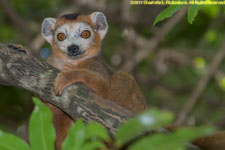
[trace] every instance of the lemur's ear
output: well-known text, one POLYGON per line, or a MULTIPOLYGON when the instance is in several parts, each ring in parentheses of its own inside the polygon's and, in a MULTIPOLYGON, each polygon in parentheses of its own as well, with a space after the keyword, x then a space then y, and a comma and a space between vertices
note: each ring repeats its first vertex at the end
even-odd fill
POLYGON ((53 36, 53 31, 56 21, 56 19, 54 18, 45 18, 42 24, 42 34, 45 39, 50 43, 52 42, 53 36))
POLYGON ((101 39, 103 39, 107 32, 108 28, 107 20, 106 19, 105 15, 101 12, 95 12, 91 14, 91 18, 93 22, 95 27, 95 31, 99 33, 101 37, 101 39))

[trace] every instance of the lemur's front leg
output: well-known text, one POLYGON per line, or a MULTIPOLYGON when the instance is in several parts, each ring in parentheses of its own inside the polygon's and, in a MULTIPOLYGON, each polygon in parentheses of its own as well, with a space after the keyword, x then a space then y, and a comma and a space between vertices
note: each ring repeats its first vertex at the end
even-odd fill
POLYGON ((62 71, 57 77, 55 80, 54 85, 54 91, 56 95, 60 96, 65 88, 70 85, 77 82, 81 82, 88 86, 90 88, 94 90, 99 96, 104 98, 108 95, 109 83, 105 78, 96 72, 90 70, 84 69, 76 69, 74 70, 62 71))

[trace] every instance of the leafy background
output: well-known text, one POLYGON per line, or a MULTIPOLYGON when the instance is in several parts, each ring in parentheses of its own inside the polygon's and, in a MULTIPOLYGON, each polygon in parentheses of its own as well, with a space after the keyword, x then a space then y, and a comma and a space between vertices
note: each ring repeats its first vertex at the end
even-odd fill
MULTIPOLYGON (((183 8, 171 18, 162 21, 153 26, 153 24, 158 14, 168 6, 130 6, 128 0, 119 1, 119 0, 49 0, 0 0, 0 42, 7 43, 20 43, 28 47, 35 56, 43 60, 46 58, 49 52, 49 45, 41 38, 40 31, 42 20, 46 17, 56 17, 62 14, 70 12, 77 12, 89 14, 95 11, 101 11, 106 14, 109 25, 109 31, 102 45, 103 54, 110 65, 117 69, 128 71, 133 74, 145 95, 149 106, 171 111, 177 116, 186 106, 186 104, 198 83, 205 76, 208 67, 212 62, 214 56, 220 49, 224 42, 225 22, 225 8, 222 6, 204 6, 199 12, 194 22, 187 15, 190 9, 185 12, 183 16, 178 16, 186 9, 183 8), (146 57, 139 57, 140 51, 146 57), (126 63, 129 62, 134 62, 137 58, 139 63, 126 63), (160 42, 156 41, 160 38, 160 42), (157 45, 152 49, 153 45, 157 45)), ((191 114, 187 116, 186 124, 193 125, 200 125, 202 124, 213 125, 224 130, 225 121, 224 114, 225 101, 224 97, 225 83, 225 77, 224 72, 225 63, 223 60, 213 74, 198 98, 198 103, 191 110, 191 114)), ((0 129, 23 136, 24 132, 24 126, 29 118, 30 114, 33 109, 32 95, 24 90, 11 87, 6 87, 0 86, 0 129)))

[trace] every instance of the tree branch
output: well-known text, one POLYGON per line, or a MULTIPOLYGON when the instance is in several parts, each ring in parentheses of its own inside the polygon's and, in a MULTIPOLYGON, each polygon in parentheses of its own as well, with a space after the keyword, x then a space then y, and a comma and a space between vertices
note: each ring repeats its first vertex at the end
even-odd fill
POLYGON ((133 115, 133 114, 112 102, 108 100, 103 99, 97 96, 92 90, 88 88, 82 83, 77 83, 65 89, 61 97, 54 96, 53 87, 53 81, 59 72, 60 71, 45 63, 41 62, 37 59, 27 54, 23 49, 13 46, 7 46, 1 43, 0 44, 0 84, 3 85, 14 86, 23 88, 31 92, 43 100, 52 104, 58 107, 68 114, 73 119, 81 118, 84 122, 95 121, 102 124, 109 129, 110 133, 113 134, 116 129, 123 122, 133 115))

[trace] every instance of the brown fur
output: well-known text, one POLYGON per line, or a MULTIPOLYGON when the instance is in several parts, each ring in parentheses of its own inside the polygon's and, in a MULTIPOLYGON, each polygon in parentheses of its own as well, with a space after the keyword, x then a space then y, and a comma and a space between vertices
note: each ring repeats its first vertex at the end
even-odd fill
MULTIPOLYGON (((100 54, 101 36, 96 32, 94 32, 95 36, 94 41, 88 50, 86 50, 82 57, 77 59, 73 59, 69 57, 63 52, 59 49, 55 43, 53 38, 52 43, 53 55, 49 58, 48 62, 55 67, 62 71, 59 73, 54 83, 54 90, 56 94, 61 95, 64 89, 68 86, 76 82, 81 82, 85 84, 96 92, 98 96, 113 101, 119 105, 137 114, 147 108, 146 102, 143 94, 140 90, 134 78, 128 74, 123 72, 119 72, 115 73, 105 64, 104 60, 100 54)), ((65 139, 68 128, 72 125, 72 121, 70 117, 54 106, 47 104, 53 112, 53 122, 56 129, 56 146, 57 150, 60 150, 64 139, 65 139)), ((58 19, 55 26, 55 30, 59 26, 66 23, 85 22, 89 24, 94 29, 94 25, 89 16, 80 15, 76 20, 67 20, 63 18, 58 19)))
POLYGON ((82 22, 89 24, 93 29, 94 27, 94 25, 90 17, 90 16, 85 15, 81 15, 77 17, 78 18, 74 20, 70 20, 63 18, 58 18, 56 24, 55 25, 55 29, 60 26, 64 24, 69 24, 73 23, 82 22))
POLYGON ((194 141, 193 144, 201 148, 199 149, 202 150, 225 150, 225 132, 219 132, 215 134, 210 136, 200 138, 194 141))

